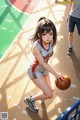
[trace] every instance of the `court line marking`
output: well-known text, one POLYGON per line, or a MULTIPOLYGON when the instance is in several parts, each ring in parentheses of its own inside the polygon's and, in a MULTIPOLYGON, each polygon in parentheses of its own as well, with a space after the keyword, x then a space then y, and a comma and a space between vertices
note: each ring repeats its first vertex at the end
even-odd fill
POLYGON ((29 17, 27 21, 23 26, 23 27, 20 31, 15 38, 6 51, 2 57, 1 56, 0 63, 2 61, 12 46, 13 44, 17 39, 17 38, 22 31, 25 31, 23 29, 26 23, 27 25, 29 21, 29 19, 32 17, 29 17))
MULTIPOLYGON (((22 31, 25 31, 23 29, 25 25, 27 25, 29 21, 29 18, 30 20, 33 15, 33 13, 31 14, 30 15, 28 19, 25 23, 22 28, 13 41, 8 48, 4 54, 0 59, 0 62, 3 60, 10 49, 15 41, 17 40, 17 38, 22 31)), ((33 11, 34 12, 38 7, 41 1, 40 1, 33 11)), ((14 8, 16 8, 15 6, 14 8)), ((22 13, 24 13, 23 11, 22 13)), ((7 0, 7 1, 8 1, 9 0, 7 0)), ((11 6, 12 6, 12 5, 11 4, 11 6)), ((19 9, 18 8, 18 10, 19 10, 19 9)))

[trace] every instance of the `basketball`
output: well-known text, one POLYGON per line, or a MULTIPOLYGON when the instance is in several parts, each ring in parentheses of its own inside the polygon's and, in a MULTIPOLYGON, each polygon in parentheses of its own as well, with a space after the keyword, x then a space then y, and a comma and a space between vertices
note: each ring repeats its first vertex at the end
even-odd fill
POLYGON ((56 78, 55 83, 57 88, 61 90, 65 90, 69 88, 71 84, 71 80, 69 76, 65 74, 62 74, 63 80, 62 78, 59 82, 56 78))

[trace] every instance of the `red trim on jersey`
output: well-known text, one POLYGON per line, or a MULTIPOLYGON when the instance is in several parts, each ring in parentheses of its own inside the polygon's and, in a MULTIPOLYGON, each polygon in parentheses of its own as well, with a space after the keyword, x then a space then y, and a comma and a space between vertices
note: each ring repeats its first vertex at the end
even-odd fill
POLYGON ((39 63, 38 60, 36 60, 32 67, 32 72, 34 72, 36 68, 39 63))

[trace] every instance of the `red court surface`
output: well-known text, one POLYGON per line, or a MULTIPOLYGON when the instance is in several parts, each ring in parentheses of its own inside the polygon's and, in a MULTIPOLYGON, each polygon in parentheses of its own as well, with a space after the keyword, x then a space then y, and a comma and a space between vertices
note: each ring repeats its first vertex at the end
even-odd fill
POLYGON ((22 11, 28 14, 31 14, 34 10, 38 4, 40 0, 9 0, 11 4, 21 11, 22 11))

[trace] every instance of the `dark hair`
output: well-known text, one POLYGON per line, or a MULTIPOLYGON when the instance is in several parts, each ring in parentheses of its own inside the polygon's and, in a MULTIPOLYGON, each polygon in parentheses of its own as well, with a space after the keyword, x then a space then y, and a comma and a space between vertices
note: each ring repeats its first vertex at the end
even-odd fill
POLYGON ((44 19, 46 19, 46 17, 40 17, 38 21, 39 22, 44 19))
POLYGON ((57 34, 56 28, 54 24, 51 20, 47 19, 45 17, 43 18, 38 20, 38 22, 34 35, 31 40, 34 42, 35 41, 39 39, 40 39, 41 44, 43 47, 42 42, 42 35, 44 32, 45 30, 47 34, 49 32, 52 30, 54 35, 53 36, 53 45, 51 46, 54 46, 56 44, 57 34))

